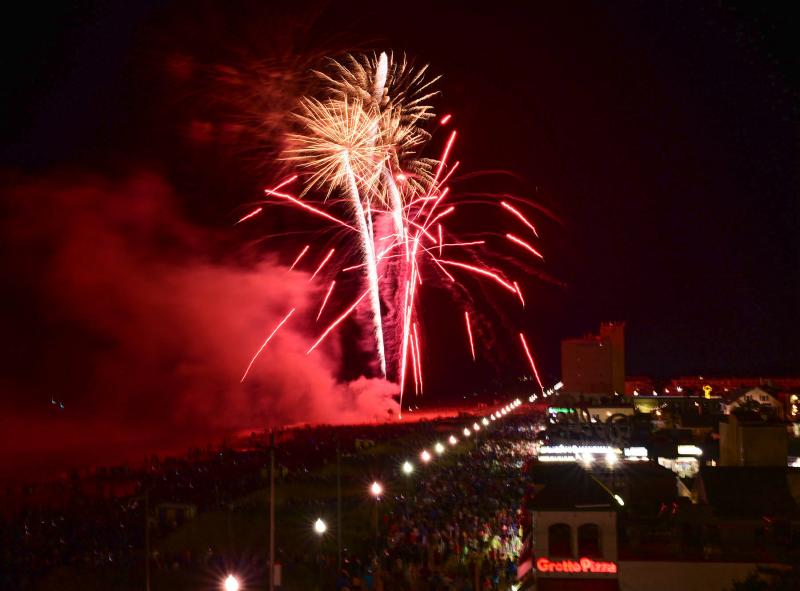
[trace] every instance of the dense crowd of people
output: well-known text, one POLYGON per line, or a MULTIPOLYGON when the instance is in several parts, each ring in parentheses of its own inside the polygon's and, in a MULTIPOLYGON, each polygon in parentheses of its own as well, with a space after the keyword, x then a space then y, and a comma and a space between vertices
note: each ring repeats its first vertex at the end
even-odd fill
POLYGON ((343 571, 336 581, 336 590, 437 591, 506 591, 516 580, 516 562, 522 547, 523 534, 520 504, 524 494, 524 485, 521 479, 521 466, 529 456, 531 435, 529 421, 510 418, 503 426, 499 425, 470 452, 439 462, 433 462, 414 476, 407 495, 400 495, 392 499, 392 507, 382 521, 382 550, 374 561, 356 562, 353 568, 343 571))
MULTIPOLYGON (((0 526, 0 588, 23 589, 62 566, 92 570, 107 568, 130 578, 121 587, 133 584, 143 576, 146 504, 150 514, 149 531, 155 549, 158 540, 181 526, 181 511, 162 511, 164 504, 191 507, 195 512, 213 511, 267 485, 270 451, 268 435, 255 435, 221 449, 193 450, 183 458, 147 458, 143 466, 102 469, 46 485, 6 491, 0 526)), ((518 424, 510 420, 495 437, 483 438, 477 449, 444 462, 436 462, 415 474, 405 495, 394 495, 381 501, 380 556, 347 557, 346 568, 335 581, 338 589, 506 589, 505 582, 512 580, 522 537, 518 516, 521 493, 518 483, 520 457, 515 447, 525 435, 518 424)), ((275 451, 278 482, 306 481, 314 483, 324 465, 334 460, 338 449, 351 465, 367 456, 359 451, 374 444, 409 436, 433 439, 436 435, 435 422, 337 427, 303 427, 281 434, 275 451)), ((207 565, 215 560, 215 548, 200 556, 166 556, 153 549, 150 556, 152 569, 207 565)), ((335 585, 333 561, 327 562, 331 586, 335 585)))

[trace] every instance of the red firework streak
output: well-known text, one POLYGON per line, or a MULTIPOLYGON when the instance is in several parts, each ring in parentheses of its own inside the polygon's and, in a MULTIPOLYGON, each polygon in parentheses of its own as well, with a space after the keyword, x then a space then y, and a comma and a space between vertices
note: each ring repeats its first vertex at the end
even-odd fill
POLYGON ((544 396, 544 391, 543 384, 541 380, 535 364, 524 335, 521 331, 519 337, 523 347, 525 353, 533 372, 539 386, 544 396))
POLYGON ((311 276, 308 282, 312 281, 327 263, 334 254, 335 250, 333 247, 317 267, 317 268, 311 276))
POLYGON ((292 308, 284 318, 280 322, 269 335, 261 346, 252 358, 245 371, 240 381, 243 382, 248 374, 253 364, 258 357, 273 337, 278 331, 288 320, 294 312, 296 308, 292 308))
POLYGON ((298 255, 292 264, 289 269, 290 271, 294 269, 294 268, 299 262, 303 257, 309 249, 310 245, 305 245, 305 246, 298 255))
POLYGON ((471 354, 474 362, 476 359, 476 357, 472 332, 470 319, 468 311, 464 311, 465 319, 470 348, 471 354))
POLYGON ((534 235, 538 238, 538 233, 536 229, 532 223, 519 211, 515 208, 503 200, 500 205, 511 212, 516 216, 532 231, 534 235))
POLYGON ((523 308, 525 307, 525 302, 522 291, 521 289, 516 281, 514 281, 513 284, 514 286, 523 308))
POLYGON ((336 283, 335 279, 331 283, 324 298, 318 313, 315 321, 318 321, 326 305, 336 283))

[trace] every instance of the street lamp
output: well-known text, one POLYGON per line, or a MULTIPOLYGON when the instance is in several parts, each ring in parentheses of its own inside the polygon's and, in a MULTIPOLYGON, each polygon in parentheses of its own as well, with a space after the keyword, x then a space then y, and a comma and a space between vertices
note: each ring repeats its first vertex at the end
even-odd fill
POLYGON ((373 496, 377 498, 381 496, 383 489, 382 485, 379 482, 375 481, 371 484, 370 488, 370 492, 373 496))
POLYGON ((454 435, 450 435, 448 440, 451 446, 452 445, 456 445, 458 441, 456 437, 454 435))
POLYGON ((444 453, 445 449, 444 445, 440 442, 437 442, 434 447, 435 452, 440 455, 444 453))
POLYGON ((230 573, 225 579, 223 583, 223 587, 224 591, 239 591, 240 587, 239 579, 230 573))
POLYGON ((484 426, 488 426, 489 422, 489 421, 485 416, 481 421, 484 426))
POLYGON ((375 499, 374 515, 375 521, 375 554, 376 560, 378 555, 379 527, 379 519, 378 510, 380 497, 383 492, 383 487, 379 482, 375 481, 370 485, 370 492, 375 499))
POLYGON ((320 517, 314 522, 313 526, 315 533, 321 536, 327 531, 327 524, 320 517))
POLYGON ((409 475, 413 472, 414 468, 412 464, 408 461, 406 461, 402 464, 401 468, 403 473, 407 475, 409 475))
POLYGON ((431 460, 431 456, 429 452, 427 450, 423 450, 420 455, 421 460, 425 463, 427 463, 431 460))
POLYGON ((469 428, 465 427, 463 431, 463 433, 465 437, 469 437, 471 432, 470 432, 469 428))

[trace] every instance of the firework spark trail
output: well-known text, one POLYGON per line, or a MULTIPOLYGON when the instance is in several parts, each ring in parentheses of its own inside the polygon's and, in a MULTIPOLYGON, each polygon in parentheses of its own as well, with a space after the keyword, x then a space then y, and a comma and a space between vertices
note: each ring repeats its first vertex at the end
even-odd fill
POLYGON ((533 233, 537 238, 539 237, 538 233, 534 225, 519 211, 511 205, 505 201, 501 201, 501 206, 511 212, 523 222, 533 233))
POLYGON ((377 262, 375 258, 374 243, 369 232, 361 199, 353 170, 350 165, 350 160, 347 152, 343 152, 342 157, 349 184, 348 189, 349 195, 355 214, 361 237, 363 252, 365 259, 367 273, 368 289, 373 316, 373 324, 381 373, 386 377, 386 361, 385 354, 377 270, 377 262))
POLYGON ((454 130, 451 134, 449 138, 444 151, 438 167, 435 174, 432 185, 436 186, 439 180, 439 178, 442 172, 456 137, 456 131, 454 130))
POLYGON ((539 386, 544 396, 544 391, 543 384, 541 380, 529 348, 524 335, 521 331, 519 335, 525 353, 533 372, 539 386))
POLYGON ((291 195, 267 189, 264 193, 285 199, 309 211, 354 231, 358 231, 354 227, 339 219, 319 209, 309 205, 291 195))
POLYGON ((416 322, 413 323, 414 339, 416 353, 416 357, 418 365, 417 369, 419 377, 419 389, 420 395, 424 393, 423 377, 422 370, 422 361, 419 342, 418 332, 417 328, 417 324, 416 322))
POLYGON ((238 220, 234 225, 237 225, 259 214, 264 209, 261 207, 259 207, 247 214, 238 220))
POLYGON ((438 236, 438 240, 439 244, 438 245, 439 257, 443 256, 442 255, 443 241, 443 237, 442 228, 441 224, 437 224, 438 236))
POLYGON ((292 264, 289 269, 290 271, 293 270, 309 249, 310 245, 305 245, 305 246, 298 255, 292 264))
POLYGON ((336 249, 332 248, 331 249, 318 266, 314 272, 309 279, 310 283, 317 275, 327 263, 333 255, 336 249))
POLYGON ((310 354, 327 336, 334 328, 350 315, 366 296, 371 292, 368 288, 350 307, 331 324, 328 327, 307 351, 306 355, 310 354))
POLYGON ((245 371, 239 383, 243 383, 249 372, 253 364, 270 341, 277 332, 282 327, 295 311, 293 307, 288 313, 273 330, 252 358, 245 371))
POLYGON ((525 305, 525 302, 522 291, 517 282, 515 281, 514 280, 513 284, 516 290, 520 300, 523 307, 524 309, 525 305))
POLYGON ((516 288, 505 280, 496 273, 483 268, 461 262, 442 259, 436 259, 440 264, 454 266, 465 269, 478 274, 491 278, 511 292, 516 294, 516 288))
POLYGON ((512 234, 509 233, 505 235, 507 239, 521 246, 533 254, 543 260, 544 256, 529 244, 522 240, 512 234))
POLYGON ((418 362, 416 354, 416 350, 414 345, 413 336, 411 337, 410 343, 411 365, 412 369, 412 373, 414 384, 414 391, 415 395, 419 393, 419 383, 418 366, 418 362))
POLYGON ((452 116, 451 114, 447 114, 443 116, 440 121, 440 125, 445 125, 451 120, 452 116))
POLYGON ((331 283, 324 298, 315 320, 318 321, 324 309, 333 290, 336 283, 335 279, 331 283))
POLYGON ((465 319, 468 337, 469 338, 470 350, 472 355, 473 361, 476 361, 476 356, 475 351, 472 331, 470 319, 469 312, 465 310, 465 319))

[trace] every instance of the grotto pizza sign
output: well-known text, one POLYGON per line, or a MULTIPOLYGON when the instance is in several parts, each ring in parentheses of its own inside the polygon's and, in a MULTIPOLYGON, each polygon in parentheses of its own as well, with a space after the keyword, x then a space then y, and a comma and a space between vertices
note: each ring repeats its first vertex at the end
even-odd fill
POLYGON ((597 561, 583 556, 579 560, 565 559, 551 560, 545 557, 539 557, 536 562, 536 570, 540 573, 553 573, 573 575, 582 574, 617 574, 617 563, 609 561, 597 561))

